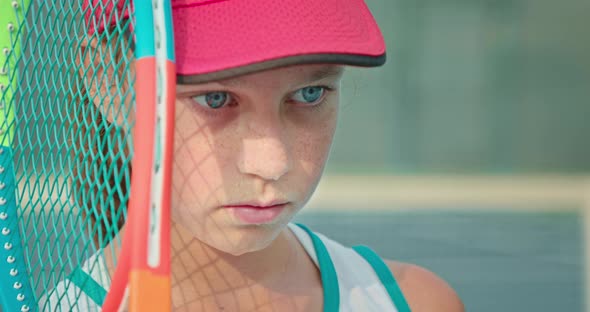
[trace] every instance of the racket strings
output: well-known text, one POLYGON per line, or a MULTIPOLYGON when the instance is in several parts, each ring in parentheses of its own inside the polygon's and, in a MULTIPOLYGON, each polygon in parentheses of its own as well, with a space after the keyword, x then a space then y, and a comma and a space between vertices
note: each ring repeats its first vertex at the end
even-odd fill
MULTIPOLYGON (((75 311, 96 304, 73 276, 81 269, 103 286, 107 287, 110 281, 106 263, 117 265, 116 253, 110 253, 109 260, 104 257, 102 249, 115 239, 127 216, 125 209, 128 201, 131 170, 130 165, 132 155, 130 131, 133 126, 134 77, 132 71, 134 60, 132 52, 132 21, 128 19, 119 23, 109 23, 123 19, 131 6, 131 0, 88 1, 94 4, 85 8, 82 0, 68 1, 18 0, 13 1, 22 13, 10 31, 10 46, 0 48, 8 60, 0 65, 0 77, 7 77, 11 83, 5 85, 0 96, 3 106, 0 116, 1 142, 12 148, 12 157, 7 158, 14 171, 15 226, 10 229, 21 234, 18 244, 22 247, 23 257, 17 259, 25 269, 19 273, 31 287, 36 306, 45 311, 75 311), (92 23, 107 30, 100 33, 90 31, 87 17, 100 10, 106 14, 92 23), (88 44, 105 43, 90 49, 88 44), (107 10, 114 5, 122 10, 107 10)), ((1 271, 0 280, 6 278, 1 271)))

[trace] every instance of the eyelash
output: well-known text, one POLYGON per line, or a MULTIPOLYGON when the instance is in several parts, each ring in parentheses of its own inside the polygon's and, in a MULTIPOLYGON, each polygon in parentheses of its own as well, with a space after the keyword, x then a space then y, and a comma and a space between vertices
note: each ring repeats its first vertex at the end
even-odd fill
POLYGON ((309 86, 301 88, 292 93, 291 94, 292 97, 295 92, 298 92, 306 88, 322 88, 324 91, 322 95, 316 102, 312 103, 303 103, 302 106, 314 107, 318 107, 319 106, 324 102, 326 98, 331 92, 335 90, 335 88, 333 87, 328 86, 324 85, 318 85, 316 86, 309 86))
MULTIPOLYGON (((208 91, 204 92, 194 95, 188 97, 195 105, 201 108, 210 112, 218 111, 224 108, 236 106, 237 105, 235 97, 231 92, 222 90, 216 90, 214 91, 208 91), (216 109, 210 107, 206 107, 194 99, 197 97, 204 96, 208 94, 217 93, 215 92, 223 93, 227 93, 230 97, 230 102, 216 109)), ((291 93, 290 97, 301 90, 307 88, 323 88, 324 92, 321 97, 317 102, 313 103, 298 103, 302 106, 306 106, 312 108, 318 107, 324 102, 328 95, 330 93, 336 90, 336 88, 331 86, 323 85, 312 85, 310 86, 303 87, 291 93)))

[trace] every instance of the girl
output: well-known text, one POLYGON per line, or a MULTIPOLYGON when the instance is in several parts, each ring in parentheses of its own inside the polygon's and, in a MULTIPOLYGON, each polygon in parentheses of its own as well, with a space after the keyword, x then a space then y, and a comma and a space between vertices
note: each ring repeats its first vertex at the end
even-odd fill
MULTIPOLYGON (((291 221, 311 196, 322 174, 330 149, 337 121, 340 81, 346 65, 371 67, 383 65, 385 58, 385 44, 378 27, 363 0, 172 0, 178 80, 177 91, 172 204, 173 214, 172 238, 173 308, 178 311, 401 311, 428 311, 451 312, 463 311, 462 303, 452 289, 434 274, 417 266, 381 259, 367 247, 349 248, 291 221)), ((130 69, 111 72, 99 69, 91 55, 108 55, 99 51, 109 49, 107 42, 96 39, 83 44, 82 68, 93 70, 84 70, 85 88, 90 95, 109 92, 90 82, 90 75, 101 80, 125 81, 130 69)), ((67 297, 82 296, 88 300, 78 300, 80 310, 99 309, 100 303, 82 285, 78 291, 64 291, 66 281, 47 300, 64 309, 67 297)), ((113 111, 100 110, 100 117, 118 125, 132 124, 133 116, 115 113, 130 111, 128 97, 117 96, 113 111)), ((106 290, 109 286, 107 278, 85 264, 82 269, 106 290)), ((96 257, 111 258, 111 247, 96 257)), ((133 58, 128 51, 117 58, 133 58)), ((88 104, 99 108, 97 100, 88 104)))

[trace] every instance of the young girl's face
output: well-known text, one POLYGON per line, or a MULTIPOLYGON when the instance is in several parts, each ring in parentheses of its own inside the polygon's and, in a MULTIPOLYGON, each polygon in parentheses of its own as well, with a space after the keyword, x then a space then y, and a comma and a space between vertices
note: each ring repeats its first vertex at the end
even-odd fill
POLYGON ((192 233, 199 240, 219 250, 237 255, 267 247, 311 196, 321 176, 331 145, 336 125, 339 99, 338 90, 343 67, 331 65, 302 65, 267 71, 210 83, 190 85, 178 85, 177 90, 172 196, 173 220, 192 233))

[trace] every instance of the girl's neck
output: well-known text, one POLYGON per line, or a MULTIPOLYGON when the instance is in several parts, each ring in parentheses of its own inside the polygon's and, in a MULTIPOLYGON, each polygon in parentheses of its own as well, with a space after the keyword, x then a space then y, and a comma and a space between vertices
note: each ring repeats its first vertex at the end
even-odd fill
POLYGON ((255 284, 271 289, 282 285, 289 272, 295 272, 300 256, 297 251, 298 243, 288 228, 282 231, 276 239, 267 247, 261 250, 244 254, 237 256, 226 253, 213 248, 193 237, 191 233, 181 226, 174 224, 171 237, 172 245, 172 268, 173 282, 187 279, 205 281, 214 289, 229 289, 243 287, 255 284))

